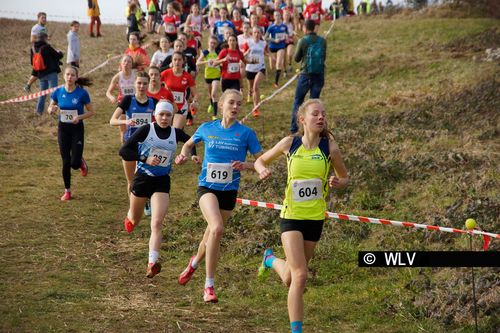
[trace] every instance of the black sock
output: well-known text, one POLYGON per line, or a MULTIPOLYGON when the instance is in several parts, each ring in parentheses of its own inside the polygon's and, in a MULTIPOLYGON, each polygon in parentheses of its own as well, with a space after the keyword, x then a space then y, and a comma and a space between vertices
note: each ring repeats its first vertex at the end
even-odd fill
POLYGON ((279 79, 281 74, 281 70, 276 70, 275 80, 275 84, 278 84, 279 79))
POLYGON ((215 116, 217 116, 218 108, 218 103, 216 102, 211 102, 213 103, 214 115, 215 116))

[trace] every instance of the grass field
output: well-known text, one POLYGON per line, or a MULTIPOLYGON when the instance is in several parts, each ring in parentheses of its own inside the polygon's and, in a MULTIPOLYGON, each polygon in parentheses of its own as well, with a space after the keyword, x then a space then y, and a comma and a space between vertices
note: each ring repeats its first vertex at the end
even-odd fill
MULTIPOLYGON (((289 328, 286 307, 287 291, 273 274, 266 284, 258 281, 255 274, 264 248, 271 245, 281 254, 276 211, 238 206, 225 232, 216 281, 219 304, 202 304, 203 275, 200 270, 186 287, 177 285, 177 277, 196 248, 205 225, 195 201, 198 168, 190 164, 174 168, 172 176, 171 207, 164 224, 164 241, 161 252, 162 272, 152 280, 145 278, 149 230, 147 217, 130 236, 123 229, 122 221, 128 206, 124 177, 118 152, 118 131, 107 124, 114 109, 105 98, 106 87, 117 68, 116 60, 93 74, 94 84, 89 90, 98 115, 86 122, 85 156, 91 169, 86 179, 73 172, 74 201, 59 202, 63 188, 55 116, 34 117, 35 101, 0 106, 0 205, 3 215, 0 249, 0 332, 287 332, 289 328)), ((391 17, 339 19, 328 41, 327 77, 323 93, 333 131, 344 155, 352 181, 348 189, 330 195, 329 210, 338 212, 462 228, 465 218, 473 216, 486 231, 499 232, 500 201, 499 134, 500 89, 499 62, 483 61, 485 48, 500 48, 500 26, 498 20, 483 18, 432 18, 415 15, 398 15, 391 17)), ((305 332, 474 332, 469 269, 362 269, 357 267, 358 250, 467 250, 469 241, 463 236, 337 221, 328 223, 311 265, 305 300, 305 332)), ((1 51, 0 101, 20 95, 30 71, 28 37, 32 22, 1 19, 4 46, 1 51)), ((266 150, 287 133, 295 83, 262 108, 262 117, 246 123, 256 131, 266 150)), ((500 282, 498 269, 477 269, 476 276, 480 332, 496 332, 500 324, 500 282)), ((81 28, 83 73, 104 61, 110 55, 121 54, 126 47, 123 26, 103 26, 103 39, 89 39, 81 28)), ((275 177, 263 183, 253 174, 246 172, 239 197, 280 203, 285 184, 284 160, 274 166, 275 177)), ((67 26, 61 23, 49 23, 54 34, 51 43, 65 51, 67 26)), ((195 124, 208 120, 206 90, 199 76, 198 89, 204 97, 195 124)), ((271 75, 264 84, 263 94, 271 94, 271 75)), ((479 249, 482 241, 475 237, 474 248, 479 249)), ((499 251, 498 240, 490 248, 499 251)), ((244 115, 251 109, 245 105, 244 115)))

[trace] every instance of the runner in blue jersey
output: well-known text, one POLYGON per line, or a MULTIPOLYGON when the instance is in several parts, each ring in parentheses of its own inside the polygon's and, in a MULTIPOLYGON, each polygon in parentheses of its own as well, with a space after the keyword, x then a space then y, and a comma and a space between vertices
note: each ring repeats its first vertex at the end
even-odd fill
POLYGON ((279 85, 279 78, 284 67, 284 62, 286 45, 286 41, 289 34, 287 25, 284 24, 282 20, 282 16, 279 11, 275 11, 273 15, 274 15, 274 22, 267 30, 265 36, 265 40, 269 42, 270 60, 270 69, 276 68, 275 79, 274 87, 277 88, 279 85))
MULTIPOLYGON (((123 125, 128 126, 124 135, 124 141, 128 140, 135 131, 142 125, 149 124, 154 120, 153 115, 155 104, 154 99, 147 96, 147 92, 149 81, 149 76, 143 72, 136 73, 135 86, 135 94, 130 96, 125 96, 117 107, 110 120, 110 125, 116 126, 123 125), (120 118, 122 114, 126 114, 126 119, 122 119, 120 118)), ((130 188, 136 167, 136 161, 127 161, 123 160, 123 165, 125 174, 127 181, 127 193, 130 193, 130 188)))
POLYGON ((181 274, 178 280, 179 284, 184 285, 189 281, 201 261, 206 255, 206 278, 203 298, 205 302, 217 302, 217 297, 214 288, 214 279, 224 225, 229 218, 235 206, 240 179, 240 171, 247 169, 253 170, 253 162, 245 162, 247 151, 258 158, 261 154, 261 147, 254 131, 238 122, 237 118, 242 102, 242 96, 240 92, 229 88, 222 95, 219 101, 219 106, 222 111, 223 120, 216 120, 206 123, 199 127, 192 137, 183 147, 175 162, 182 165, 187 159, 187 153, 199 142, 203 140, 205 149, 202 171, 199 177, 199 187, 197 193, 201 211, 208 224, 202 240, 199 246, 197 254, 191 258, 187 267, 181 274))
POLYGON ((212 34, 216 36, 219 42, 219 44, 223 42, 224 42, 224 34, 227 29, 231 29, 232 33, 235 34, 235 29, 234 25, 228 18, 228 13, 227 9, 224 7, 220 9, 220 20, 217 20, 214 24, 214 26, 212 34))
POLYGON ((67 67, 64 72, 64 78, 65 82, 64 86, 57 89, 51 95, 51 101, 48 110, 50 114, 56 113, 59 108, 58 139, 62 161, 62 174, 64 182, 65 191, 60 200, 65 201, 72 199, 71 190, 71 168, 75 169, 80 169, 82 176, 86 176, 88 172, 88 165, 83 157, 84 139, 84 129, 83 120, 93 116, 95 113, 88 92, 81 87, 91 85, 91 80, 78 77, 78 69, 74 67, 67 67))
MULTIPOLYGON (((127 140, 120 150, 120 154, 124 160, 137 162, 137 170, 134 177, 131 189, 129 210, 124 222, 125 229, 130 234, 140 221, 147 199, 151 199, 151 234, 149 244, 149 251, 147 271, 146 276, 151 278, 161 271, 161 266, 158 261, 162 238, 162 223, 166 215, 169 204, 170 178, 171 165, 175 154, 178 142, 187 142, 190 137, 182 130, 171 127, 173 116, 173 107, 170 102, 163 100, 156 105, 155 112, 156 122, 142 126, 127 140)), ((192 158, 196 163, 200 162, 194 151, 192 158)))

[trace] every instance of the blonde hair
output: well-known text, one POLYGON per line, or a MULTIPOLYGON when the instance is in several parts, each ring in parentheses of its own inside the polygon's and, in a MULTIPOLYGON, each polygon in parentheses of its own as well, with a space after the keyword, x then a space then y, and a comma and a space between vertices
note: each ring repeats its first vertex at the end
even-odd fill
MULTIPOLYGON (((299 133, 304 136, 304 131, 303 124, 299 121, 300 117, 305 117, 307 111, 309 106, 311 105, 318 104, 325 110, 325 106, 323 102, 319 99, 309 99, 300 106, 298 110, 297 116, 297 120, 299 127, 299 133)), ((320 137, 333 138, 333 133, 328 128, 328 123, 326 117, 325 118, 325 124, 323 129, 320 134, 320 137)))
POLYGON ((243 97, 240 91, 235 89, 228 89, 224 91, 220 97, 218 102, 218 106, 222 111, 222 107, 224 102, 228 95, 233 94, 238 95, 242 100, 243 98, 243 97))

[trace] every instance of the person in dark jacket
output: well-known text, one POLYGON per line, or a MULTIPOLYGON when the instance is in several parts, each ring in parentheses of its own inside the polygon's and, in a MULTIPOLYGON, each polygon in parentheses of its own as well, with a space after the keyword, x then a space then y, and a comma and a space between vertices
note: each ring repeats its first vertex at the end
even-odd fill
MULTIPOLYGON (((38 41, 35 42, 31 50, 31 59, 33 59, 34 52, 40 52, 45 64, 45 69, 40 71, 32 70, 32 76, 39 78, 40 91, 41 91, 58 86, 58 75, 61 71, 60 67, 62 64, 61 60, 64 56, 63 52, 55 49, 47 43, 47 33, 42 31, 38 36, 38 41)), ((36 113, 41 116, 44 112, 46 96, 44 95, 39 98, 36 108, 36 113)))

